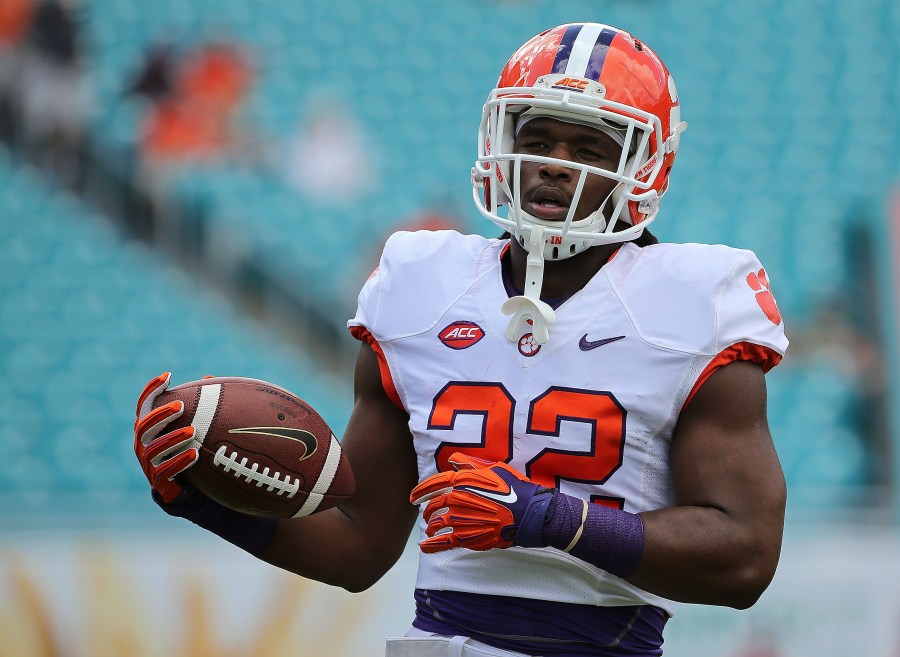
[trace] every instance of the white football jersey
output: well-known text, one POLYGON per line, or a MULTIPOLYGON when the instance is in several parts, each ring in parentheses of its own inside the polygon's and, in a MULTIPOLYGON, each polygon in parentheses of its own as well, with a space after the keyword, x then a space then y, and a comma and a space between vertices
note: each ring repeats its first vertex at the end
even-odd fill
MULTIPOLYGON (((753 252, 722 246, 692 244, 624 245, 585 287, 558 307, 548 343, 536 345, 525 328, 518 343, 504 337, 509 318, 499 310, 508 297, 501 271, 501 255, 508 242, 445 231, 396 232, 386 243, 380 265, 360 292, 358 312, 348 325, 358 338, 377 341, 388 394, 408 412, 421 480, 446 467, 449 455, 458 449, 480 458, 505 461, 540 484, 558 487, 562 492, 636 513, 673 505, 669 460, 670 439, 679 414, 697 387, 718 367, 736 359, 754 360, 767 369, 778 363, 788 344, 765 272, 753 252)), ((511 548, 477 552, 460 548, 420 557, 417 587, 608 606, 650 603, 674 613, 674 604, 557 549, 511 548)))

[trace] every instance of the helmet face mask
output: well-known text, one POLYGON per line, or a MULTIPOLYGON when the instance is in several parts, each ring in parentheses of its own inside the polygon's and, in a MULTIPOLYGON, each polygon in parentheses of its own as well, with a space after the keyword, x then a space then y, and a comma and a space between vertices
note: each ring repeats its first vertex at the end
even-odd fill
POLYGON ((680 134, 687 125, 681 122, 675 85, 661 61, 648 48, 621 30, 597 24, 574 24, 557 27, 531 39, 512 56, 484 105, 478 138, 478 156, 473 172, 473 196, 480 214, 514 235, 527 251, 531 229, 540 224, 546 237, 543 257, 552 260, 570 257, 595 244, 622 242, 637 238, 655 218, 660 198, 665 189, 680 134), (514 152, 516 128, 531 117, 546 117, 569 123, 582 124, 602 131, 623 145, 615 170, 549 157, 514 152), (551 164, 571 169, 578 178, 575 194, 564 222, 541 220, 521 210, 520 170, 523 162, 551 164), (588 175, 597 175, 616 182, 610 198, 585 218, 574 220, 575 211, 588 175))

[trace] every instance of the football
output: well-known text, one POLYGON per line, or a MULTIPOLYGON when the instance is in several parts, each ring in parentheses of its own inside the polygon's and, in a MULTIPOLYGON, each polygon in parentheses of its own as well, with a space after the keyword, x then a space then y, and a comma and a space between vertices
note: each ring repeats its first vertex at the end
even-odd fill
POLYGON ((194 445, 199 449, 200 459, 183 474, 191 484, 213 499, 235 510, 252 515, 287 518, 305 516, 337 505, 351 497, 355 489, 355 478, 339 443, 326 422, 312 407, 291 392, 266 381, 240 377, 212 377, 187 383, 168 389, 155 400, 156 407, 178 400, 184 402, 184 413, 167 427, 167 431, 190 425, 195 426, 194 445))

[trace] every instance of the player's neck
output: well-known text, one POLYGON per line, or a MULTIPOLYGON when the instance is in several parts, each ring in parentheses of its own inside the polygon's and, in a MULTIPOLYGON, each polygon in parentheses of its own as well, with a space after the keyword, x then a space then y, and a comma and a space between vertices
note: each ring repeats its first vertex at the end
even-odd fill
MULTIPOLYGON (((597 245, 573 257, 556 261, 546 261, 540 298, 562 300, 567 299, 583 288, 608 261, 612 255, 622 244, 597 245)), ((510 240, 509 254, 512 283, 518 293, 522 293, 524 286, 527 252, 516 240, 510 240)))

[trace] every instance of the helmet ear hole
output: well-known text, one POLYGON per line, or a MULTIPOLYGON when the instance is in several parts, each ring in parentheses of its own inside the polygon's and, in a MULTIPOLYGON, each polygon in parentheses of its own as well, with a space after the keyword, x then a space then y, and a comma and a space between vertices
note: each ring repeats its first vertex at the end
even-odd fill
POLYGON ((659 196, 666 192, 669 182, 669 176, 672 166, 670 163, 665 169, 662 175, 662 183, 660 187, 659 196))

